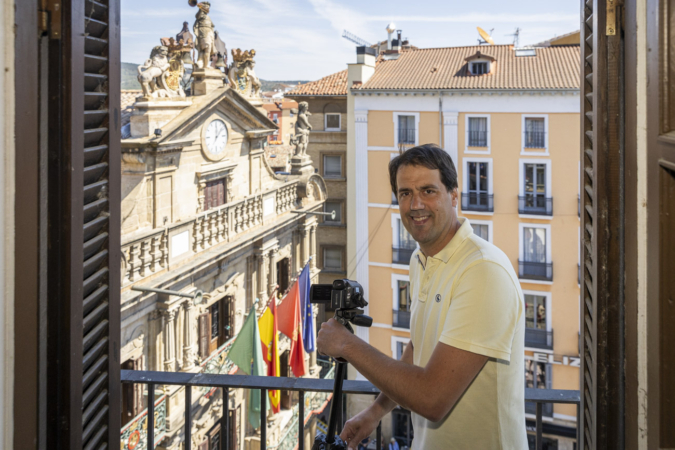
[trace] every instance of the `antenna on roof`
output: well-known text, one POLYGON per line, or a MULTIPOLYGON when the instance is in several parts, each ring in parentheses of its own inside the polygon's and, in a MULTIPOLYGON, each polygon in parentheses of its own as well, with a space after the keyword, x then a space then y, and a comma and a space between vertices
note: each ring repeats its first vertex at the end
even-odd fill
POLYGON ((351 33, 344 29, 342 37, 358 45, 359 46, 364 46, 369 47, 372 45, 363 39, 351 33))
POLYGON ((479 27, 477 27, 478 32, 482 39, 478 39, 479 46, 485 44, 494 45, 494 41, 491 37, 491 35, 494 30, 494 28, 490 30, 490 31, 489 35, 486 31, 479 27))
POLYGON ((519 27, 515 29, 514 33, 505 35, 508 36, 513 36, 513 44, 514 48, 518 48, 519 46, 519 35, 521 31, 521 30, 519 27))

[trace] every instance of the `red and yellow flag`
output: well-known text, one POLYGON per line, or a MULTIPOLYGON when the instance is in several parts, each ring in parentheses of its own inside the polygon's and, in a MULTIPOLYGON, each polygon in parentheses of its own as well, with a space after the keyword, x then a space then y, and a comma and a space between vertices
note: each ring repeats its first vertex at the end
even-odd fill
MULTIPOLYGON (((258 322, 262 344, 263 357, 267 365, 267 376, 273 376, 280 377, 280 357, 279 355, 277 315, 276 306, 276 298, 272 298, 269 305, 258 322)), ((269 390, 268 392, 273 413, 280 413, 280 390, 269 390)))
POLYGON ((278 308, 278 318, 279 330, 291 339, 291 346, 289 356, 289 363, 295 376, 301 377, 308 373, 307 365, 304 356, 305 356, 301 325, 302 323, 302 315, 300 303, 299 283, 296 281, 278 308))

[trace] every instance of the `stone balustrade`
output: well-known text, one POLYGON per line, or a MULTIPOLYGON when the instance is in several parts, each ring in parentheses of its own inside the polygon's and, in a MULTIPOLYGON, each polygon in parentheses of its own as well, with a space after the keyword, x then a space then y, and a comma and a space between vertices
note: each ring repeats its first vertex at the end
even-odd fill
POLYGON ((186 253, 190 252, 194 255, 225 242, 231 242, 239 236, 264 224, 267 219, 272 219, 291 210, 298 204, 298 181, 294 180, 283 185, 274 190, 244 198, 201 213, 190 219, 173 224, 165 228, 155 230, 139 237, 134 237, 122 243, 122 285, 126 286, 153 275, 169 269, 173 261, 177 258, 184 259, 186 253), (183 240, 174 240, 174 236, 187 232, 189 233, 188 248, 183 249, 184 244, 183 240), (269 213, 263 205, 271 199, 275 201, 273 208, 269 213))

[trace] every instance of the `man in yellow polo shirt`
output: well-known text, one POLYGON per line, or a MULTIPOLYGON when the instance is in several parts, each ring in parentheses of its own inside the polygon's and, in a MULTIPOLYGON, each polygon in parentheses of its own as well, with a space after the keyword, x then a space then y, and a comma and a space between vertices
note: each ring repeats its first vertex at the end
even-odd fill
POLYGON ((412 297, 411 339, 400 361, 388 357, 348 332, 334 320, 324 323, 317 337, 317 348, 321 353, 345 359, 383 392, 371 406, 347 422, 341 436, 352 449, 375 429, 380 420, 397 405, 411 410, 415 435, 412 448, 416 450, 436 449, 527 450, 524 410, 524 301, 517 277, 509 260, 501 250, 473 234, 470 222, 456 215, 458 196, 456 169, 449 155, 437 146, 429 144, 410 149, 392 160, 389 167, 392 189, 398 198, 402 223, 419 245, 411 259, 410 278, 412 297))

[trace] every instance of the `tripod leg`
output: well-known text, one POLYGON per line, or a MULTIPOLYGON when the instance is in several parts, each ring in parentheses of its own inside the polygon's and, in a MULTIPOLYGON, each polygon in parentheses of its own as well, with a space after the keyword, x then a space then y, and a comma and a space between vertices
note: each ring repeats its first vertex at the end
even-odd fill
POLYGON ((335 435, 339 427, 341 430, 342 426, 341 422, 342 396, 342 385, 346 374, 347 364, 345 363, 338 363, 337 368, 333 391, 333 395, 331 403, 331 408, 330 412, 327 437, 326 441, 331 445, 335 440, 335 435))

